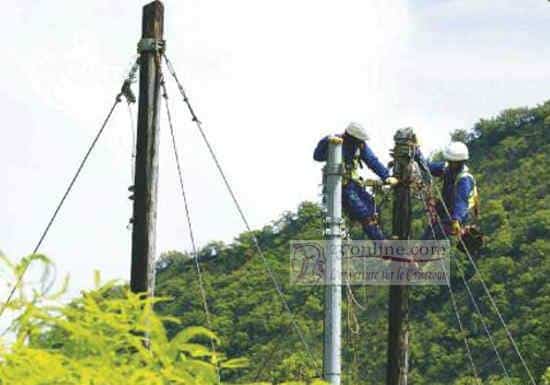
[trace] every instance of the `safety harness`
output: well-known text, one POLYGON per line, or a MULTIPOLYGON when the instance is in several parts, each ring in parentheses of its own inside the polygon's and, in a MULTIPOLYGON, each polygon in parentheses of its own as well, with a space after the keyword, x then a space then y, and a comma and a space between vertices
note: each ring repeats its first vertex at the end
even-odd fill
POLYGON ((470 178, 472 182, 473 187, 469 194, 468 199, 468 210, 472 212, 475 219, 479 219, 480 203, 480 199, 475 179, 466 166, 464 166, 463 170, 458 174, 455 180, 454 189, 455 196, 456 196, 458 184, 463 178, 470 178))
POLYGON ((357 148, 355 153, 351 161, 345 161, 344 166, 343 185, 345 186, 352 181, 360 183, 358 184, 363 184, 363 179, 359 173, 359 169, 363 169, 363 161, 361 158, 361 153, 362 147, 360 144, 357 148))
MULTIPOLYGON (((457 243, 457 248, 463 252, 470 252, 474 255, 477 255, 485 243, 485 237, 478 224, 466 224, 462 229, 461 238, 462 242, 457 243)), ((468 169, 465 165, 464 168, 457 176, 455 182, 455 195, 457 192, 457 187, 459 182, 464 178, 470 178, 473 184, 473 187, 468 197, 468 209, 473 215, 474 222, 479 219, 480 203, 480 199, 475 179, 472 174, 469 173, 468 169)))

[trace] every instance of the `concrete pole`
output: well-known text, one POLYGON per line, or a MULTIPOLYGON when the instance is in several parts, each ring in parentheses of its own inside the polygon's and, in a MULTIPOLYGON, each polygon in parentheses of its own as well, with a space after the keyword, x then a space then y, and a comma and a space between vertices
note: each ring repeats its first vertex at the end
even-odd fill
POLYGON ((331 385, 340 385, 341 381, 341 291, 342 261, 341 248, 342 236, 341 232, 342 214, 342 140, 338 143, 329 143, 328 150, 328 159, 324 170, 327 211, 326 222, 327 226, 326 239, 327 239, 325 277, 325 310, 323 378, 331 385))

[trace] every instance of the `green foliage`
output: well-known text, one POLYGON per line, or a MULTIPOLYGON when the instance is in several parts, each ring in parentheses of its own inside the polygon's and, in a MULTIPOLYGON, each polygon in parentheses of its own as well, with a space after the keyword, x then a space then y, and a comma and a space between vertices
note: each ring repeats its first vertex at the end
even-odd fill
POLYGON ((457 141, 461 142, 466 143, 470 142, 473 138, 473 135, 469 132, 468 131, 463 129, 458 129, 460 130, 456 130, 451 133, 451 140, 453 141, 457 141))
MULTIPOLYGON (((0 385, 111 385, 115 384, 142 385, 200 385, 219 384, 219 376, 250 365, 246 358, 228 359, 205 344, 219 342, 218 337, 209 330, 199 326, 185 327, 171 338, 167 336, 164 324, 179 324, 179 319, 170 316, 162 317, 153 312, 153 306, 168 300, 164 298, 150 298, 132 293, 114 281, 100 286, 100 277, 97 273, 95 279, 97 289, 85 292, 66 306, 52 303, 60 294, 49 295, 34 290, 31 299, 25 298, 22 285, 18 287, 19 295, 8 303, 6 307, 18 315, 10 328, 15 341, 0 343, 0 385)), ((16 275, 32 262, 40 262, 49 267, 50 261, 44 256, 34 255, 23 259, 20 264, 14 265, 3 256, 3 260, 16 275)))
POLYGON ((36 385, 41 384, 157 384, 215 384, 217 380, 216 362, 217 356, 210 350, 192 341, 199 336, 216 339, 212 333, 202 328, 187 328, 168 341, 163 322, 176 322, 174 318, 163 318, 153 314, 152 305, 160 299, 147 299, 124 290, 115 290, 111 283, 84 294, 69 305, 46 305, 52 298, 34 294, 32 301, 20 300, 10 302, 10 309, 20 314, 11 327, 16 339, 10 346, 4 348, 0 354, 0 384, 36 385))
MULTIPOLYGON (((490 239, 477 261, 487 283, 536 379, 542 378, 550 360, 550 287, 547 283, 550 275, 550 211, 550 101, 536 108, 507 110, 495 118, 482 120, 471 130, 453 132, 453 138, 467 141, 471 152, 470 168, 477 178, 482 200, 481 226, 490 239)), ((230 245, 218 244, 213 258, 206 247, 201 253, 209 303, 213 316, 213 329, 220 337, 220 346, 231 355, 251 357, 250 367, 229 376, 236 381, 308 379, 315 376, 321 366, 323 318, 323 292, 321 288, 292 287, 288 283, 288 242, 293 239, 317 239, 322 236, 322 212, 315 203, 303 203, 295 213, 286 213, 271 225, 255 232, 294 312, 315 358, 307 355, 266 275, 249 233, 244 233, 230 245)), ((416 287, 411 290, 411 381, 418 385, 436 384, 479 385, 479 380, 473 378, 446 287, 416 287)), ((353 292, 358 304, 344 301, 344 383, 356 385, 385 383, 387 318, 387 287, 353 287, 353 292)), ((172 302, 159 303, 157 308, 163 314, 177 315, 182 321, 182 325, 170 324, 166 326, 171 336, 187 325, 205 324, 194 268, 186 254, 170 253, 164 257, 157 280, 159 294, 175 298, 172 302)), ((497 361, 457 271, 453 269, 452 285, 483 384, 508 384, 497 361)), ((529 383, 527 377, 465 256, 457 252, 454 261, 464 267, 466 275, 512 378, 512 385, 529 383)), ((418 237, 425 224, 425 219, 419 218, 412 223, 418 237)), ((382 213, 384 225, 389 226, 390 203, 386 203, 382 213)), ((357 225, 350 230, 356 240, 363 236, 357 225)))
POLYGON ((550 385, 550 366, 546 371, 542 378, 542 385, 550 385))
MULTIPOLYGON (((21 286, 15 299, 6 306, 19 315, 11 329, 17 339, 11 344, 3 344, 0 353, 0 385, 109 384, 214 384, 219 373, 224 382, 263 384, 296 381, 308 382, 318 376, 322 364, 323 288, 291 287, 288 282, 288 242, 294 239, 317 239, 323 236, 322 212, 317 204, 305 202, 294 213, 288 212, 269 226, 251 233, 243 233, 230 244, 213 242, 199 251, 212 318, 212 332, 196 325, 206 325, 194 266, 188 253, 175 251, 164 254, 158 263, 157 293, 168 300, 147 300, 111 283, 86 293, 69 305, 52 306, 55 295, 46 295, 46 290, 35 290, 25 297, 21 286), (256 252, 252 234, 258 238, 270 267, 280 283, 313 356, 308 355, 265 271, 265 267, 256 252), (151 338, 150 350, 145 348, 143 336, 146 331, 151 338), (211 348, 210 342, 215 342, 217 354, 211 348)), ((453 132, 453 138, 468 141, 471 154, 470 168, 477 178, 482 200, 481 226, 490 239, 477 260, 479 268, 535 378, 543 385, 550 385, 550 287, 547 283, 550 275, 550 101, 538 107, 507 110, 495 118, 482 120, 471 130, 453 132)), ((452 260, 466 271, 465 278, 471 286, 511 377, 511 382, 505 378, 457 271, 453 269, 452 284, 480 378, 473 377, 447 289, 443 287, 413 287, 410 301, 410 379, 417 385, 501 385, 528 384, 529 380, 498 319, 492 311, 478 278, 464 256, 457 252, 452 260)), ((353 287, 353 301, 347 295, 344 304, 344 383, 355 385, 383 384, 385 378, 388 292, 384 287, 353 287)), ((412 225, 418 235, 426 222, 418 217, 412 225)), ((48 262, 44 256, 31 256, 22 263, 48 262)), ((388 225, 390 204, 386 204, 382 214, 383 222, 388 225)), ((353 238, 362 238, 361 229, 351 228, 353 238)), ((10 265, 15 274, 23 267, 10 265)))

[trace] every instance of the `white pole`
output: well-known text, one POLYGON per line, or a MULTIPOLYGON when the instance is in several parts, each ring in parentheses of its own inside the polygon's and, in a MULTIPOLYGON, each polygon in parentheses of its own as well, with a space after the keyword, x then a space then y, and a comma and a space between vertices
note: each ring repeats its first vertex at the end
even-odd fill
POLYGON ((329 142, 327 163, 324 170, 327 211, 326 223, 327 227, 326 237, 328 246, 325 250, 326 254, 325 281, 325 316, 323 373, 325 381, 332 385, 340 385, 341 381, 341 278, 342 263, 341 248, 342 237, 341 233, 342 213, 341 195, 342 191, 342 140, 338 143, 329 142))

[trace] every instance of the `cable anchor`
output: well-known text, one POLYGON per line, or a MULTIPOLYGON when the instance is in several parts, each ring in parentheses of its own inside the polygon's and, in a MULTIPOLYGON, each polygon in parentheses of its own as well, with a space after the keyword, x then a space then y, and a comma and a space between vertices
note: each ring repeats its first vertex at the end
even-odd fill
POLYGON ((125 79, 121 88, 120 95, 124 96, 128 104, 128 105, 136 103, 137 99, 134 93, 131 88, 131 86, 136 80, 136 74, 139 68, 139 56, 135 61, 130 70, 126 79, 125 79))

